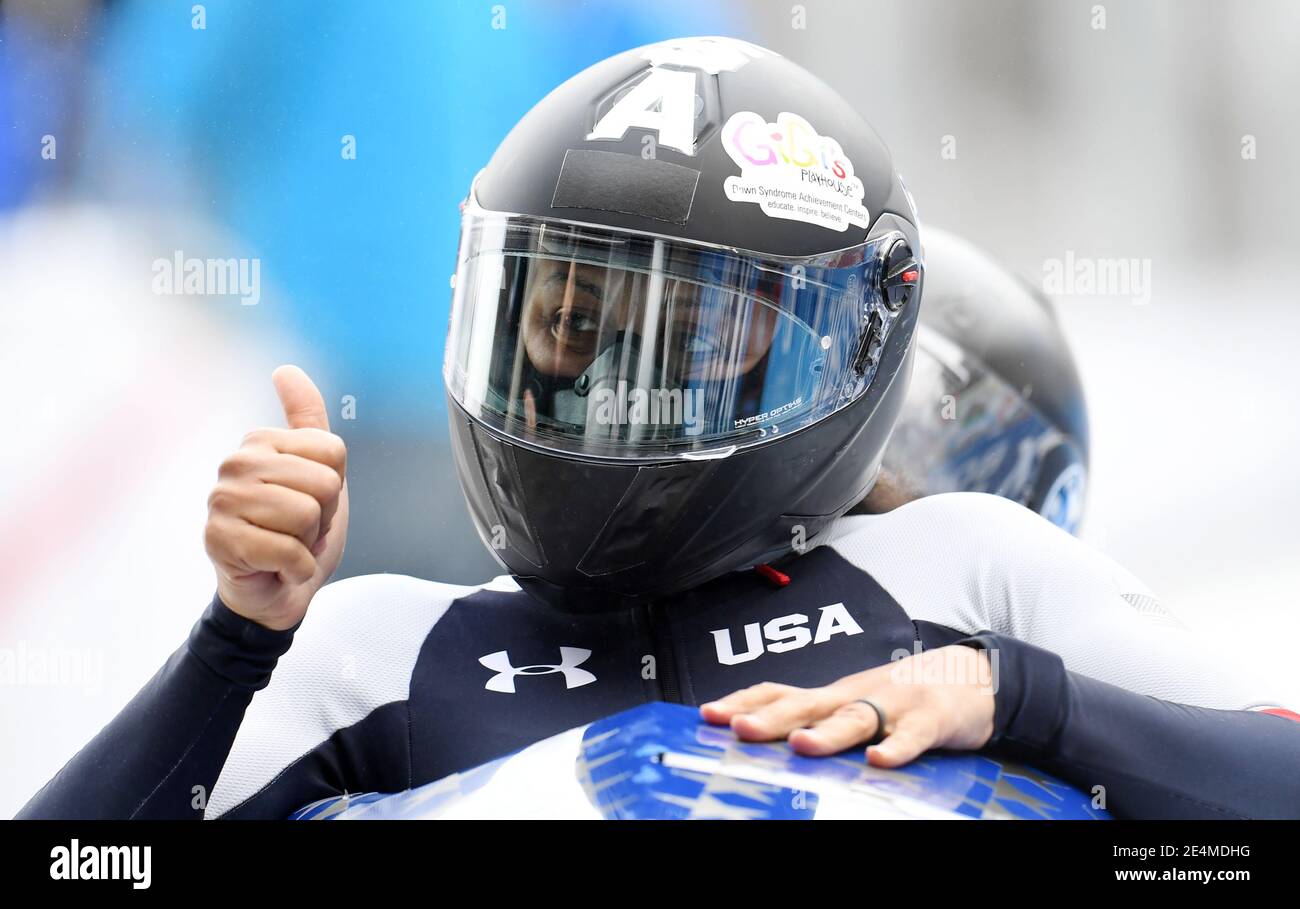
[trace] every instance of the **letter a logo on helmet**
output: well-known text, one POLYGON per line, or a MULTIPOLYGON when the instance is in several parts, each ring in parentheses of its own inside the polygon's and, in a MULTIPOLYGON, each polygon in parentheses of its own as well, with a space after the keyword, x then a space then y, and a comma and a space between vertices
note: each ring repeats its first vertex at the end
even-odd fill
POLYGON ((746 42, 716 38, 696 38, 665 42, 645 48, 644 56, 653 65, 643 79, 621 94, 588 135, 587 139, 622 139, 633 126, 656 133, 658 143, 688 155, 695 155, 696 87, 696 70, 712 75, 725 71, 735 71, 748 62, 769 52, 746 42))
POLYGON ((693 72, 656 68, 621 97, 588 134, 587 139, 622 139, 630 128, 637 127, 656 133, 660 145, 676 149, 688 155, 694 155, 695 88, 696 76, 693 72))
POLYGON ((603 609, 673 595, 735 569, 787 555, 795 525, 810 546, 871 489, 910 374, 923 271, 915 212, 880 138, 831 87, 780 55, 727 38, 683 38, 625 52, 589 67, 546 96, 519 122, 475 180, 465 204, 444 370, 456 466, 475 524, 484 540, 507 540, 489 551, 535 596, 577 610, 603 609))

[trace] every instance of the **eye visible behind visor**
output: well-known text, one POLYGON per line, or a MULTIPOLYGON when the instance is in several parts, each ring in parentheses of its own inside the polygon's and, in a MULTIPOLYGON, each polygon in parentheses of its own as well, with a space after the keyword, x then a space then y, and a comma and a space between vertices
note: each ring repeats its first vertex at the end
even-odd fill
POLYGON ((544 448, 610 458, 659 459, 758 443, 818 421, 863 394, 872 380, 875 364, 862 365, 864 330, 870 325, 875 345, 883 342, 893 318, 879 291, 883 256, 899 238, 894 234, 814 260, 781 260, 655 236, 482 211, 470 203, 465 212, 444 374, 452 396, 470 415, 513 438, 544 448))

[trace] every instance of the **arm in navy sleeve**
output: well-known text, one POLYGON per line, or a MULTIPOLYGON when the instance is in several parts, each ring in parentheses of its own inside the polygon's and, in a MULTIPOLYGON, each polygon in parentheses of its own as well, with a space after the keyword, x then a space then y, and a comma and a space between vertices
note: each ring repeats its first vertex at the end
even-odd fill
POLYGON ((1118 817, 1178 819, 1203 818, 1300 818, 1300 722, 1258 712, 1198 708, 1142 695, 1066 670, 1058 655, 1002 634, 983 632, 960 643, 997 653, 994 735, 986 746, 1061 777, 1088 792, 1100 784, 1105 790, 1107 807, 1118 817))
POLYGON ((25 805, 16 818, 203 818, 203 804, 212 792, 253 694, 267 685, 278 659, 289 649, 295 629, 274 632, 236 614, 215 597, 189 637, 115 719, 65 765, 53 779, 25 805))

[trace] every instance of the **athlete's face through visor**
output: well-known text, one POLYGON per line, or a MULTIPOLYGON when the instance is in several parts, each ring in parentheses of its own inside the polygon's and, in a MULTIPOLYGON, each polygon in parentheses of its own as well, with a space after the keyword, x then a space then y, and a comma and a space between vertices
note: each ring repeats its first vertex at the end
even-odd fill
POLYGON ((862 394, 872 375, 858 355, 872 313, 886 329, 892 317, 875 294, 878 244, 869 243, 814 261, 784 261, 649 236, 482 212, 470 205, 465 216, 445 371, 450 392, 469 413, 509 435, 545 447, 617 458, 661 457, 760 441, 819 419, 862 394))
MULTIPOLYGON (((646 274, 577 263, 571 259, 533 259, 523 309, 521 332, 529 362, 541 375, 574 379, 588 369, 601 351, 620 338, 642 338, 648 328, 636 316, 643 313, 649 282, 646 274)), ((748 374, 768 351, 775 336, 778 314, 773 302, 760 298, 722 301, 699 285, 668 278, 660 291, 666 304, 662 319, 667 349, 677 354, 678 378, 705 380, 723 373, 748 374), (720 357, 729 344, 720 336, 739 314, 746 329, 739 361, 729 362, 720 357)))

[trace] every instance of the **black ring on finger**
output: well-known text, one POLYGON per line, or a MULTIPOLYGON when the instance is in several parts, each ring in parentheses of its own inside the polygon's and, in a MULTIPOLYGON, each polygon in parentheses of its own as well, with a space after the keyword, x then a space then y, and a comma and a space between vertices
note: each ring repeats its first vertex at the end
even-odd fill
POLYGON ((868 748, 879 743, 886 737, 885 728, 887 721, 885 711, 876 703, 866 698, 857 698, 856 702, 862 703, 871 707, 876 714, 878 721, 877 728, 870 740, 865 743, 868 748))

